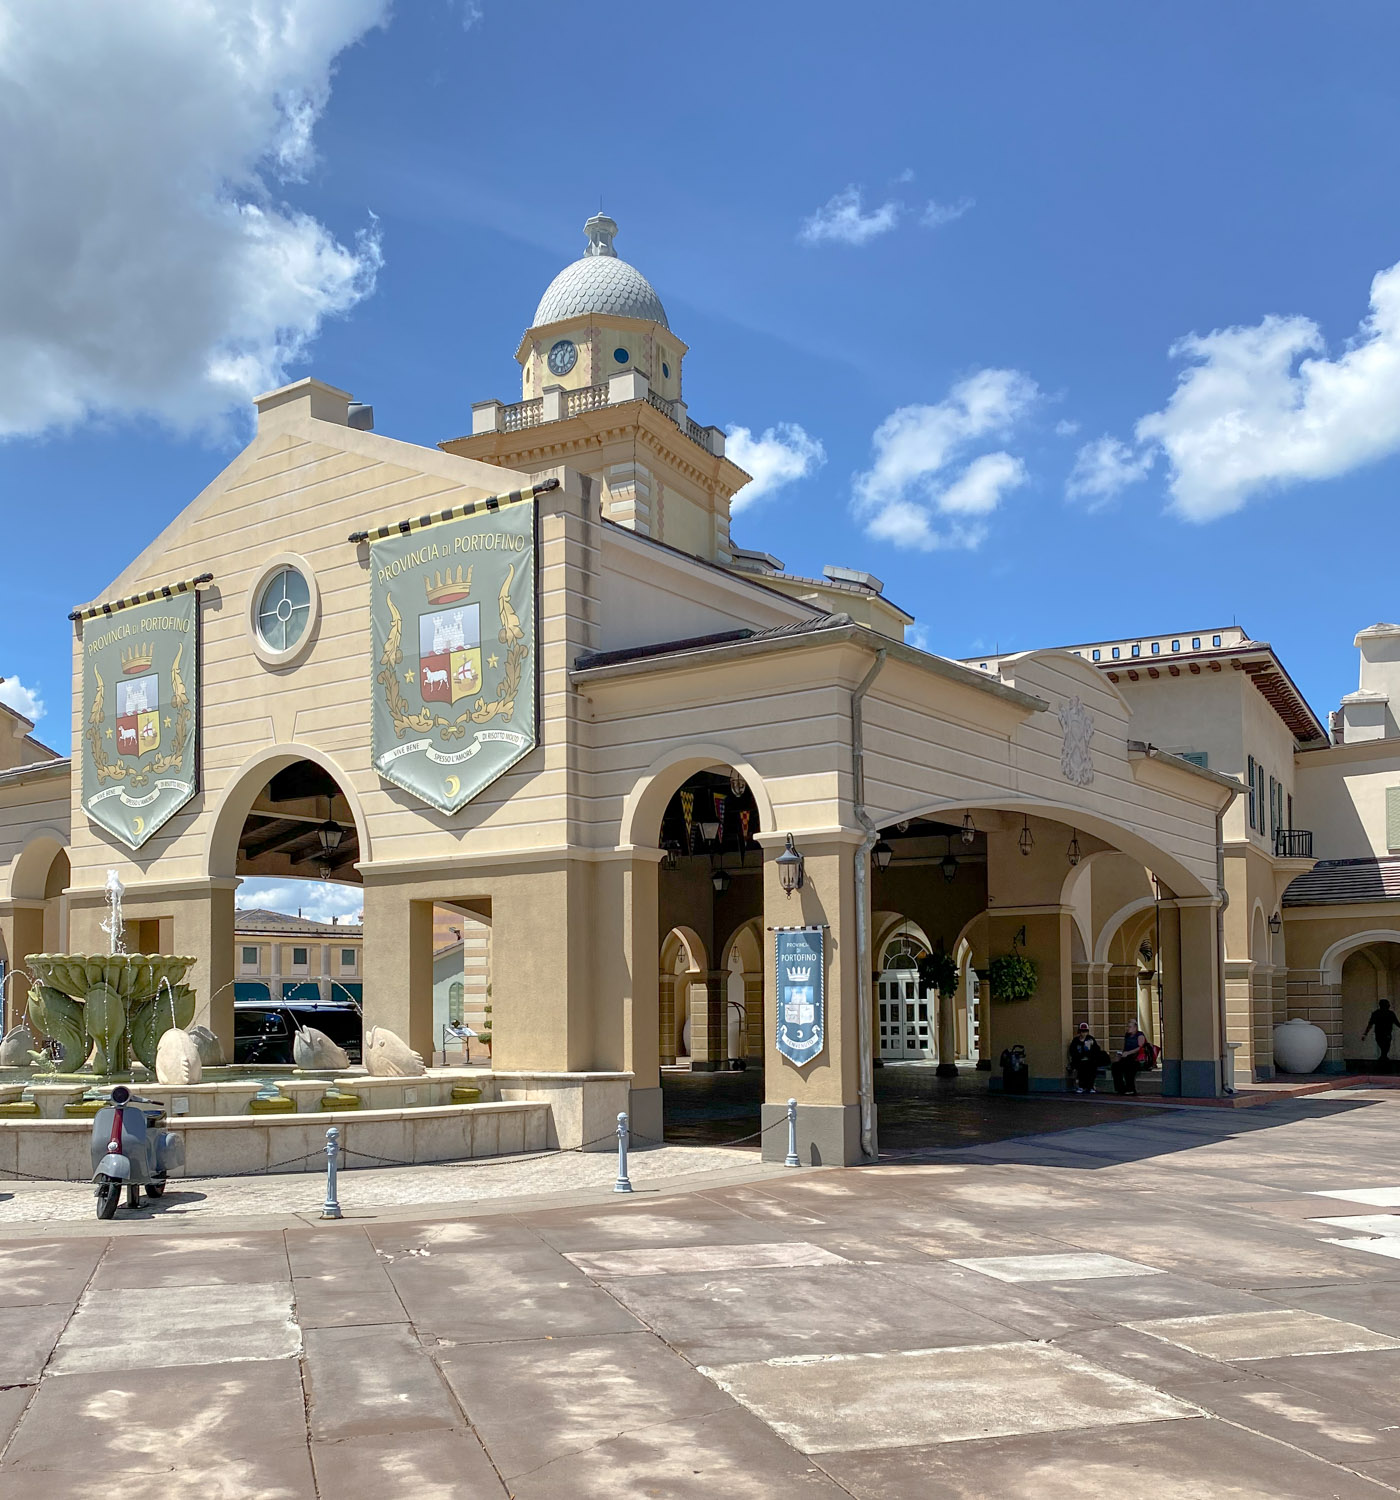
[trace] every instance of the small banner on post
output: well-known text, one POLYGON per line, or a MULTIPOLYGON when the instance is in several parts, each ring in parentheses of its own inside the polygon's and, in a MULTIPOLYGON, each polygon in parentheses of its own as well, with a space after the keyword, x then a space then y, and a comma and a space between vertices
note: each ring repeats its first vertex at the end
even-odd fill
POLYGON ((188 684, 198 693, 198 594, 193 592, 124 608, 110 616, 88 621, 82 638, 84 742, 82 762, 82 805, 90 819, 135 851, 191 799, 197 789, 195 713, 188 684))
POLYGON ((777 1019, 776 1046, 782 1055, 798 1065, 804 1065, 820 1054, 825 1044, 824 1011, 824 930, 819 927, 776 930, 777 1019))
POLYGON ((535 503, 525 499, 479 514, 371 542, 371 629, 375 669, 371 725, 371 756, 379 775, 442 812, 454 814, 536 746, 535 503))

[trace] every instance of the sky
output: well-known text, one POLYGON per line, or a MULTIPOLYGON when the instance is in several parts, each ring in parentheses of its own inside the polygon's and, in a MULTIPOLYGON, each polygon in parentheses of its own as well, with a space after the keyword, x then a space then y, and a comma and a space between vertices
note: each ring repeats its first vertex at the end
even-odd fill
POLYGON ((694 419, 722 427, 755 481, 735 498, 734 539, 808 575, 833 562, 870 570, 916 619, 915 643, 951 657, 1236 623, 1270 643, 1321 716, 1356 685, 1355 631, 1400 615, 1388 549, 1400 470, 1399 10, 1391 3, 1264 3, 889 3, 859 9, 811 0, 687 7, 504 0, 139 0, 94 10, 86 0, 0 0, 0 676, 0 699, 35 717, 40 738, 67 752, 72 606, 90 600, 248 441, 252 394, 311 372, 374 405, 377 431, 427 445, 468 431, 473 400, 520 397, 514 350, 545 285, 584 248, 583 221, 601 205, 618 221, 617 251, 647 275, 688 347, 684 394, 694 419))

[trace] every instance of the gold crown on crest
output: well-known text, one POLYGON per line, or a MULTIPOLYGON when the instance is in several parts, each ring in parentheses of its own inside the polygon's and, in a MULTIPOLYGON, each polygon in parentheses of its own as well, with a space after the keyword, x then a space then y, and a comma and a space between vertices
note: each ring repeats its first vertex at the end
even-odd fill
POLYGON ((152 670, 154 659, 154 649, 149 643, 123 649, 121 657, 121 670, 124 675, 144 674, 152 670))
POLYGON ((464 576, 463 567, 459 564, 454 575, 450 568, 442 572, 424 576, 424 582, 427 599, 430 604, 446 604, 465 599, 471 593, 472 567, 467 565, 464 576))

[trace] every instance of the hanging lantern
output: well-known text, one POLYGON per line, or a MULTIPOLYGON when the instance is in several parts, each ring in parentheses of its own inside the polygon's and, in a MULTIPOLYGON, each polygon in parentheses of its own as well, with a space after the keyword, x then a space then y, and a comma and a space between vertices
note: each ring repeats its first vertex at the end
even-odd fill
POLYGON ((958 859, 949 852, 940 863, 940 869, 946 882, 951 883, 955 880, 959 866, 958 859))
POLYGON ((961 828, 961 837, 964 844, 969 846, 973 844, 977 831, 973 822, 970 812, 965 812, 961 828))
POLYGON ((1028 817, 1023 814, 1023 829, 1018 838, 1018 845, 1023 856, 1029 856, 1034 846, 1034 836, 1029 828, 1028 817))
POLYGON ((665 842, 662 847, 663 851, 662 867, 668 871, 673 871, 678 868, 680 851, 680 846, 675 840, 665 842))
POLYGON ((730 888, 731 878, 725 868, 721 867, 714 870, 711 875, 711 881, 714 892, 719 895, 724 894, 730 888))
POLYGON ((892 846, 882 838, 874 846, 872 850, 872 859, 877 869, 883 872, 889 867, 894 853, 892 846))
POLYGON ((1076 867, 1082 859, 1082 852, 1077 837, 1077 831, 1072 831, 1072 837, 1067 849, 1067 859, 1071 868, 1076 867))
POLYGON ((731 770, 730 787, 732 793, 737 797, 742 796, 747 790, 747 783, 741 774, 736 770, 731 770))
POLYGON ((801 888, 804 882, 804 857, 796 848, 791 834, 786 835, 786 844, 783 853, 778 856, 775 862, 778 870, 781 885, 786 895, 790 896, 795 891, 801 888))

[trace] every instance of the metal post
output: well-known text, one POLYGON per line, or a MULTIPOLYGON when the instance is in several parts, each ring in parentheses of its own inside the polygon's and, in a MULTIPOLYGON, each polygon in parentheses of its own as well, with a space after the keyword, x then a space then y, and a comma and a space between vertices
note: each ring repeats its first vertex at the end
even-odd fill
POLYGON ((788 1141, 787 1154, 784 1163, 785 1167, 797 1167, 801 1165, 797 1152, 797 1100, 789 1099, 787 1106, 788 1141))
POLYGON ((329 1220, 340 1220, 343 1216, 337 1197, 337 1162, 339 1147, 339 1129, 335 1125, 327 1128, 325 1152, 327 1160, 326 1198, 320 1217, 329 1220))
POLYGON ((614 1190, 619 1193, 632 1193, 633 1189, 628 1173, 628 1162, 627 1158, 629 1133, 628 1116, 626 1112, 620 1112, 617 1117, 618 1155, 618 1175, 614 1190))

